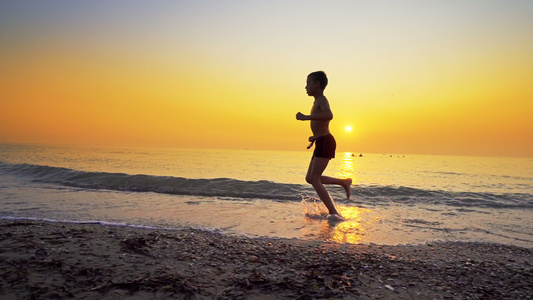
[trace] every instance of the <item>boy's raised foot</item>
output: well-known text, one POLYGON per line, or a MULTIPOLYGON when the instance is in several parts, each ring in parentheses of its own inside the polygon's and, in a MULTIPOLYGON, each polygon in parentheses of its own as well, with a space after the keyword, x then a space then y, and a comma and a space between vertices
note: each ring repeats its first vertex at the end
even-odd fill
POLYGON ((352 183, 352 179, 350 178, 346 178, 348 179, 344 179, 343 182, 342 186, 345 190, 347 199, 350 199, 351 194, 350 187, 352 183))

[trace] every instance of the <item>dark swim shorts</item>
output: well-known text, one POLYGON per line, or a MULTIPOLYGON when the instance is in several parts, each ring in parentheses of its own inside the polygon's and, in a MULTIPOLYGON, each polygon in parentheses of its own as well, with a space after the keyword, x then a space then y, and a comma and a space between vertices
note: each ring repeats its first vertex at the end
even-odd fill
POLYGON ((334 138, 331 134, 327 134, 329 135, 322 136, 317 138, 315 142, 315 149, 312 157, 335 158, 336 142, 334 138))

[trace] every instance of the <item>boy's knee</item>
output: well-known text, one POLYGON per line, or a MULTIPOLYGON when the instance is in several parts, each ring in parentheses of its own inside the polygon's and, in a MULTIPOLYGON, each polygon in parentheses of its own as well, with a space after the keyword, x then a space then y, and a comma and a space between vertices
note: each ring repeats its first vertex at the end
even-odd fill
POLYGON ((321 184, 321 181, 320 176, 315 177, 311 176, 310 176, 306 178, 306 181, 310 184, 314 186, 317 185, 321 184))
POLYGON ((307 175, 306 178, 306 182, 312 185, 317 182, 320 182, 320 176, 307 175))

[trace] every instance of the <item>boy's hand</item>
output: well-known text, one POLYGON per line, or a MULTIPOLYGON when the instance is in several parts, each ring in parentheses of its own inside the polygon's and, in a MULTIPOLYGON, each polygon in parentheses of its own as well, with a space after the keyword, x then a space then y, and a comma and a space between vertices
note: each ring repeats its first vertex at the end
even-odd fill
POLYGON ((296 115, 296 119, 299 120, 305 120, 305 115, 300 112, 299 111, 296 115))
POLYGON ((309 139, 310 144, 307 146, 307 149, 310 149, 313 145, 315 143, 316 139, 314 136, 310 136, 309 139))

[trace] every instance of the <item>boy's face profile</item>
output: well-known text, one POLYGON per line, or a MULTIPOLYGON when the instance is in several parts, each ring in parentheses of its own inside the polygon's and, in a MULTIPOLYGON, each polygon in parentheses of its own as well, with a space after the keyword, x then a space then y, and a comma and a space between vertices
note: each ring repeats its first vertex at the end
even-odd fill
POLYGON ((317 93, 316 92, 320 90, 320 85, 319 81, 313 80, 309 75, 307 78, 307 84, 305 88, 309 96, 313 96, 317 93))

